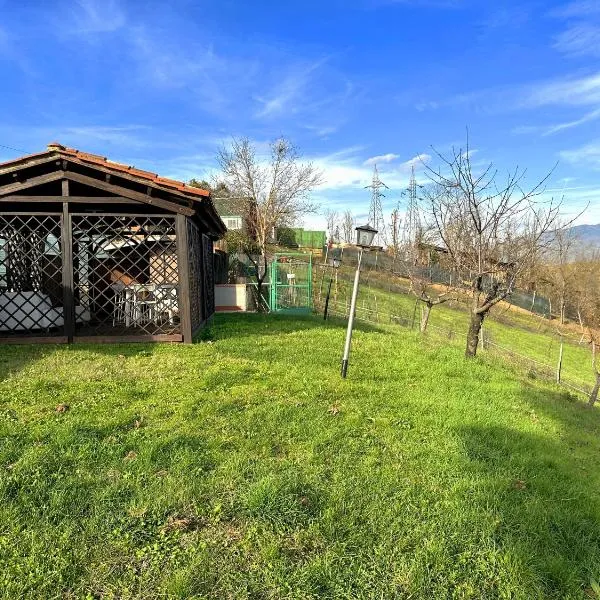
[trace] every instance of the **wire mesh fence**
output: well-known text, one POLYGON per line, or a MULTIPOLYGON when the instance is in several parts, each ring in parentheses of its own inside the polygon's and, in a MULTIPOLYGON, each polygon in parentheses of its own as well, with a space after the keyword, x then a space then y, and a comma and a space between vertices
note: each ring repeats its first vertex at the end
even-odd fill
MULTIPOLYGON (((435 285, 448 286, 458 290, 464 289, 468 286, 473 274, 468 272, 457 273, 436 262, 431 262, 425 265, 408 263, 400 257, 395 257, 385 252, 373 251, 363 253, 362 268, 366 279, 384 286, 395 285, 401 293, 408 290, 410 283, 407 278, 409 271, 413 276, 435 285), (404 283, 400 282, 405 279, 404 283)), ((551 305, 549 299, 540 295, 535 291, 520 290, 514 290, 506 299, 507 303, 544 317, 549 318, 551 313, 551 305)), ((349 246, 331 251, 338 253, 343 261, 344 265, 355 268, 358 261, 358 248, 349 246)), ((488 278, 483 287, 493 284, 493 278, 488 278)))
MULTIPOLYGON (((529 377, 552 381, 573 391, 587 396, 591 393, 592 385, 585 381, 584 365, 578 363, 579 359, 575 352, 579 355, 582 349, 575 341, 573 337, 564 339, 562 352, 560 348, 560 341, 550 340, 555 356, 556 362, 539 360, 508 346, 494 341, 492 331, 484 326, 481 330, 479 352, 487 353, 502 357, 507 362, 525 371, 529 377), (565 373, 563 365, 569 361, 578 366, 576 377, 572 372, 565 373)), ((382 307, 375 300, 369 303, 358 303, 356 307, 356 319, 376 325, 398 326, 408 330, 419 331, 420 321, 419 303, 416 301, 412 310, 400 309, 389 311, 382 307)), ((445 326, 429 323, 426 332, 428 339, 440 344, 457 344, 466 343, 466 328, 458 326, 445 326)), ((327 313, 333 317, 348 319, 350 311, 350 301, 347 294, 329 301, 327 313)), ((315 297, 315 310, 322 313, 325 305, 325 297, 315 297)), ((590 380, 592 371, 590 367, 590 380)))

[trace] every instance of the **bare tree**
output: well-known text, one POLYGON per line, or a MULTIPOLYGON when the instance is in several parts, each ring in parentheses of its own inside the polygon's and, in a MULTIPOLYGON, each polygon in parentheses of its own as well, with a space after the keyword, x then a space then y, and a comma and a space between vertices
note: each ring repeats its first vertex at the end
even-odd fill
POLYGON ((238 239, 239 249, 245 252, 256 269, 257 297, 259 310, 264 310, 266 302, 263 293, 263 284, 267 273, 268 259, 268 246, 273 240, 276 227, 291 226, 308 213, 315 212, 317 207, 310 198, 310 193, 323 182, 322 174, 311 162, 303 163, 296 149, 291 142, 284 138, 277 139, 270 144, 270 155, 263 159, 257 156, 256 149, 252 142, 246 138, 237 139, 233 138, 230 148, 222 148, 218 155, 218 160, 222 171, 224 183, 237 195, 248 199, 249 211, 245 216, 254 235, 254 239, 242 238, 238 239))
POLYGON ((328 241, 335 242, 339 232, 339 228, 338 223, 339 219, 339 215, 337 211, 329 209, 325 211, 326 224, 328 239, 328 241))
POLYGON ((596 403, 600 389, 600 368, 597 355, 600 344, 600 255, 597 250, 580 257, 576 264, 577 268, 577 274, 575 296, 577 300, 577 308, 582 334, 582 339, 590 344, 592 357, 591 366, 595 381, 588 403, 591 408, 596 403))
POLYGON ((576 312, 581 334, 580 344, 589 339, 588 328, 588 321, 594 321, 593 300, 600 292, 599 286, 600 278, 600 250, 596 248, 585 248, 579 245, 576 257, 572 266, 575 274, 571 302, 572 308, 576 312))
POLYGON ((348 244, 353 243, 355 235, 355 220, 350 210, 346 210, 343 215, 342 225, 342 229, 343 241, 348 244))
POLYGON ((560 324, 564 325, 567 303, 573 293, 576 280, 576 268, 574 262, 574 251, 577 239, 573 229, 559 224, 553 233, 553 240, 548 252, 544 272, 545 278, 550 286, 550 290, 556 298, 558 306, 560 324))
POLYGON ((398 208, 395 208, 390 215, 390 225, 388 229, 390 233, 390 243, 388 248, 395 260, 400 254, 402 239, 402 220, 400 212, 398 208))
POLYGON ((471 163, 468 142, 465 149, 454 149, 448 158, 437 152, 442 165, 438 168, 427 167, 427 174, 432 184, 425 195, 428 220, 440 242, 446 249, 453 268, 463 279, 469 281, 470 305, 470 322, 465 353, 468 358, 476 355, 481 327, 491 308, 510 294, 519 275, 524 272, 543 246, 547 245, 549 232, 553 230, 559 215, 560 202, 537 203, 536 199, 544 190, 544 185, 550 174, 528 190, 522 188, 525 171, 517 167, 501 182, 492 164, 477 173, 471 163))
POLYGON ((437 290, 428 279, 418 276, 413 268, 409 268, 408 274, 411 283, 410 288, 411 293, 418 299, 421 305, 421 312, 420 329, 421 333, 425 333, 427 328, 431 311, 433 307, 457 299, 456 293, 449 287, 442 291, 437 290))

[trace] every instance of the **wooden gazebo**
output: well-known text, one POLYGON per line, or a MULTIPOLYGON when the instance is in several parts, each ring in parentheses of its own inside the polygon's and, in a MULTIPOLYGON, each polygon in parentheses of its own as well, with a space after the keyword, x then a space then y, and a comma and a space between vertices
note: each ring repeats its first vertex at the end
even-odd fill
POLYGON ((213 205, 209 192, 144 171, 53 143, 44 152, 19 158, 0 165, 0 343, 29 342, 68 343, 82 341, 192 341, 194 335, 214 312, 213 242, 223 236, 226 230, 213 205))

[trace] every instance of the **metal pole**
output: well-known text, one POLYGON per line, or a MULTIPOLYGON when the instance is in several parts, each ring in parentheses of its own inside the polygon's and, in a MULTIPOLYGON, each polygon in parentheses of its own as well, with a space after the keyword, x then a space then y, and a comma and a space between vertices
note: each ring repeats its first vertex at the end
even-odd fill
POLYGON ((359 284, 360 270, 363 253, 362 247, 359 254, 357 267, 355 275, 350 311, 348 322, 344 352, 342 361, 341 374, 342 378, 346 378, 348 366, 351 343, 352 332, 359 284))
POLYGON ((324 320, 327 320, 328 308, 330 298, 330 294, 332 285, 333 278, 331 277, 330 276, 330 281, 329 283, 328 290, 325 302, 324 313, 324 320))

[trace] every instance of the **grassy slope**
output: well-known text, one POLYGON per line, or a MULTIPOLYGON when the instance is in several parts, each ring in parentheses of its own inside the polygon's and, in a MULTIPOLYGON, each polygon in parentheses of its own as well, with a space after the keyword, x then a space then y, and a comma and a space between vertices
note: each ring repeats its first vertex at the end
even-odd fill
MULTIPOLYGON (((494 343, 554 368, 558 361, 559 343, 555 329, 550 322, 525 311, 513 311, 499 305, 493 309, 485 323, 485 329, 489 337, 494 343)), ((359 291, 358 308, 360 317, 362 307, 371 310, 377 309, 382 313, 394 314, 412 318, 415 305, 415 298, 408 294, 390 292, 370 284, 369 278, 376 280, 375 275, 366 273, 363 277, 363 284, 359 291)), ((591 389, 594 380, 591 364, 591 353, 588 345, 578 345, 570 339, 565 338, 562 374, 565 380, 580 387, 591 389)), ((446 332, 450 330, 456 334, 455 343, 463 346, 469 323, 468 313, 463 305, 455 304, 444 304, 433 308, 429 321, 434 334, 436 326, 446 332)), ((351 295, 351 286, 350 271, 344 273, 344 280, 340 279, 338 302, 338 307, 343 313, 351 295)), ((317 296, 320 282, 320 273, 317 277, 316 290, 317 296)), ((385 285, 385 278, 376 285, 385 285)), ((328 274, 325 275, 325 287, 326 285, 328 274)))
POLYGON ((458 347, 434 348, 404 329, 356 331, 348 381, 341 381, 338 371, 344 326, 313 318, 297 319, 237 315, 218 318, 212 332, 215 341, 192 346, 0 347, 0 597, 103 597, 292 598, 583 598, 591 576, 600 577, 599 415, 566 393, 479 358, 466 364, 458 347), (54 411, 59 402, 71 405, 66 413, 54 411))

